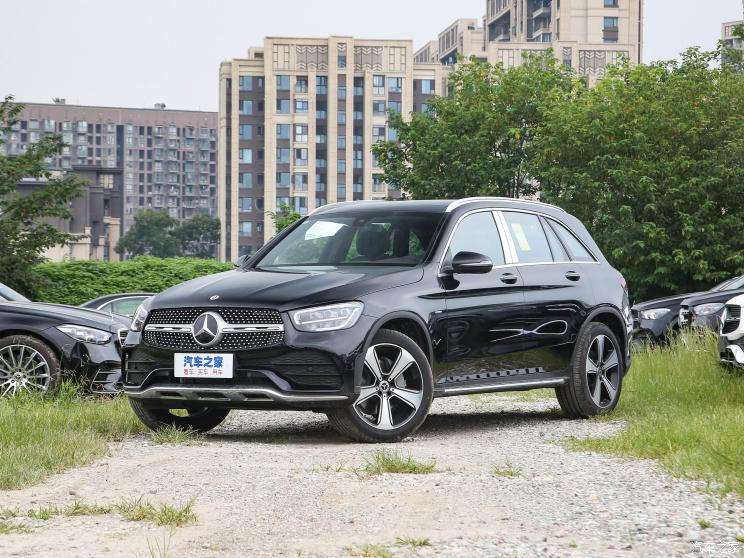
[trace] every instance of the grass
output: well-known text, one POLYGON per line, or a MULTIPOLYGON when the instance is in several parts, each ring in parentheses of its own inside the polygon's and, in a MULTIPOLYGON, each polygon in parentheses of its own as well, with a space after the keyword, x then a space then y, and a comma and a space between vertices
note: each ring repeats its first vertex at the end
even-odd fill
POLYGON ((395 542, 396 546, 406 546, 416 548, 432 546, 430 539, 426 538, 399 537, 398 537, 397 537, 395 542))
POLYGON ((346 550, 350 556, 356 556, 366 558, 392 558, 392 553, 387 545, 375 544, 368 544, 358 548, 347 547, 346 550))
POLYGON ((732 492, 744 498, 744 452, 740 451, 744 443, 744 374, 719 365, 715 334, 704 336, 689 336, 684 342, 680 339, 672 340, 668 347, 649 349, 635 353, 632 368, 623 385, 622 397, 615 413, 601 419, 624 419, 629 426, 616 436, 596 439, 574 440, 568 444, 573 449, 609 452, 617 455, 656 459, 674 475, 706 481, 711 490, 722 494, 732 492))
POLYGON ((698 521, 698 525, 702 528, 700 529, 707 529, 711 527, 711 523, 707 520, 703 519, 699 519, 698 521))
POLYGON ((0 535, 27 533, 31 532, 31 529, 27 526, 20 524, 13 524, 1 521, 0 522, 0 535))
POLYGON ((434 462, 425 463, 415 460, 411 455, 403 456, 400 452, 391 450, 381 449, 373 452, 372 456, 367 460, 361 471, 370 476, 386 473, 411 474, 429 474, 438 472, 434 462))
POLYGON ((491 476, 502 477, 519 477, 522 475, 522 471, 514 466, 509 462, 507 461, 506 465, 502 467, 496 466, 491 471, 491 476))
POLYGON ((149 521, 159 526, 180 527, 197 522, 197 517, 193 510, 194 501, 192 500, 181 506, 172 506, 167 504, 163 504, 156 506, 140 497, 134 500, 126 500, 113 507, 127 520, 132 521, 149 521))
POLYGON ((125 436, 146 430, 136 418, 124 397, 108 398, 88 398, 81 396, 74 384, 64 383, 58 396, 22 395, 0 400, 0 468, 0 489, 14 489, 38 483, 50 475, 72 467, 84 465, 106 454, 110 443, 122 440, 125 436))
POLYGON ((151 441, 155 444, 180 445, 195 445, 203 443, 204 436, 201 434, 191 429, 183 430, 171 425, 159 429, 151 434, 151 441))
POLYGON ((151 558, 167 558, 169 555, 172 538, 175 531, 173 527, 171 527, 163 532, 162 537, 162 541, 156 539, 152 541, 148 538, 147 542, 149 554, 151 558))

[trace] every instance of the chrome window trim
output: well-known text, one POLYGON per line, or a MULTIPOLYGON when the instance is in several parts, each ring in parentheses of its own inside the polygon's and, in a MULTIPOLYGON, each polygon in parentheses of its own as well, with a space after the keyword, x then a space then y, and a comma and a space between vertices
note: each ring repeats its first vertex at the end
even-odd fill
POLYGON ((508 263, 514 265, 518 263, 518 259, 516 249, 505 219, 501 211, 497 210, 492 213, 494 213, 494 217, 499 227, 502 238, 502 245, 507 244, 509 256, 508 259, 508 263))
POLYGON ((509 257, 510 254, 509 249, 504 243, 504 237, 500 229, 498 221, 495 216, 496 210, 493 208, 477 208, 479 209, 470 210, 459 217, 449 235, 440 259, 438 270, 438 275, 440 276, 447 275, 442 273, 442 268, 444 264, 446 254, 450 247, 452 238, 463 220, 467 217, 476 213, 487 212, 491 213, 493 219, 500 237, 500 240, 505 260, 505 264, 494 265, 493 269, 513 267, 513 264, 506 261, 509 257))

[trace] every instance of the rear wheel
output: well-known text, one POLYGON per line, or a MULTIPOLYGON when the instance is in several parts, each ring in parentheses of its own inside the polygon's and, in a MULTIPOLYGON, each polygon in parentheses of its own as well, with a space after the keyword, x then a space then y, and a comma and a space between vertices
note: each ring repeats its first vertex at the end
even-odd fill
POLYGON ((152 430, 158 430, 164 427, 172 427, 185 431, 190 430, 202 433, 212 430, 224 421, 229 413, 229 409, 200 408, 194 409, 156 409, 147 407, 140 399, 130 398, 129 402, 134 412, 141 421, 152 430))
POLYGON ((45 343, 37 338, 23 335, 14 335, 0 339, 0 398, 15 395, 19 393, 53 393, 58 390, 61 380, 61 373, 59 359, 51 348, 45 343))
POLYGON ((433 384, 431 368, 422 350, 413 340, 401 333, 389 330, 381 330, 375 336, 365 355, 360 394, 352 404, 343 408, 330 410, 326 413, 332 425, 341 434, 356 441, 367 442, 382 442, 397 441, 414 433, 421 425, 427 416, 432 400, 433 384))
POLYGON ((614 409, 619 400, 624 372, 623 356, 620 345, 614 333, 604 324, 593 322, 581 331, 576 344, 572 361, 571 375, 567 384, 556 389, 556 394, 562 410, 569 418, 584 418, 607 413, 614 409))

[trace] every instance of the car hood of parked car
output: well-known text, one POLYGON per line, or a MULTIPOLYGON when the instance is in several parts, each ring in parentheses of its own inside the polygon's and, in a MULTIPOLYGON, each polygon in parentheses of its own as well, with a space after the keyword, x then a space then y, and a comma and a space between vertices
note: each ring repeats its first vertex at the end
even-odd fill
MULTIPOLYGON (((87 326, 114 332, 130 324, 130 320, 124 317, 95 310, 81 308, 67 305, 31 302, 1 302, 0 307, 0 313, 21 315, 31 317, 36 317, 60 324, 71 324, 87 326)), ((50 322, 50 326, 55 324, 50 322)))
POLYGON ((355 300, 370 293, 420 281, 424 270, 420 267, 411 268, 364 266, 350 266, 321 272, 292 272, 252 269, 240 269, 194 279, 171 288, 151 299, 150 308, 203 307, 217 307, 225 305, 269 307, 282 311, 319 304, 355 300))
POLYGON ((633 309, 639 311, 657 308, 672 307, 672 309, 676 306, 678 307, 685 299, 697 296, 705 292, 699 292, 697 293, 690 293, 660 298, 638 303, 633 306, 633 309))
POLYGON ((744 289, 735 289, 733 290, 728 290, 709 292, 691 296, 682 301, 682 306, 688 307, 692 307, 708 303, 724 303, 740 294, 744 294, 744 289))

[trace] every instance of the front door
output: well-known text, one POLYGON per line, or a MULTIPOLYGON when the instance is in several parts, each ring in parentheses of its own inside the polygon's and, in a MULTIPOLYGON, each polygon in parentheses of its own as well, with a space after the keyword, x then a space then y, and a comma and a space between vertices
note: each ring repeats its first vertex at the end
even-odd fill
POLYGON ((446 334, 445 380, 461 378, 483 372, 494 372, 519 368, 519 352, 522 348, 522 320, 524 312, 524 283, 516 266, 506 264, 504 248, 493 211, 485 210, 467 215, 457 224, 444 259, 440 276, 445 295, 446 315, 444 330, 446 334), (452 258, 461 251, 474 252, 489 256, 494 266, 487 274, 466 274, 452 273, 450 266, 452 258))

